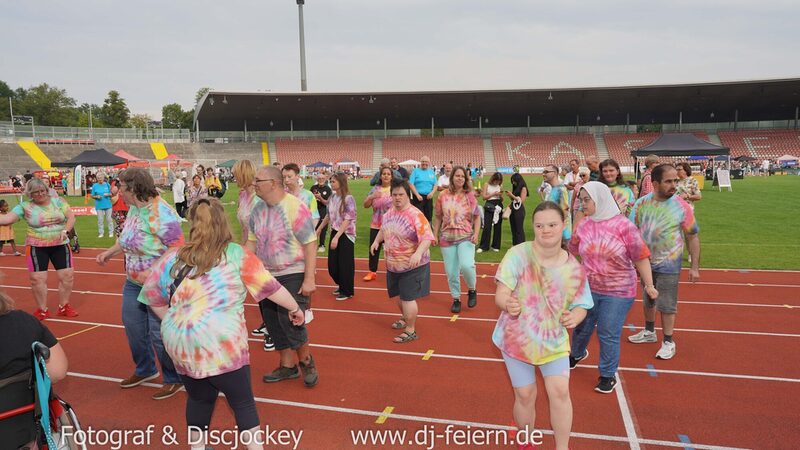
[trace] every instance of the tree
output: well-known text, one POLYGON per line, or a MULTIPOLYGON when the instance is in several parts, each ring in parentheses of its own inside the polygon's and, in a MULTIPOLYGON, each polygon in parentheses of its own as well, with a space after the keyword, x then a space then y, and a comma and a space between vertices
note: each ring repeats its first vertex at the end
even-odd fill
POLYGON ((130 111, 122 97, 121 99, 119 92, 115 90, 110 90, 104 102, 99 115, 102 121, 110 127, 121 128, 127 126, 130 116, 130 111))
POLYGON ((14 94, 14 115, 26 115, 33 116, 36 125, 57 126, 73 126, 77 121, 77 111, 75 107, 76 103, 74 99, 68 96, 65 90, 49 86, 46 82, 26 90, 18 88, 14 94))
POLYGON ((182 128, 184 119, 185 113, 180 105, 176 103, 165 105, 162 108, 162 121, 165 128, 182 128))
POLYGON ((9 98, 13 99, 14 95, 14 91, 4 81, 0 80, 0 120, 5 121, 10 121, 10 111, 8 107, 9 103, 9 98))
POLYGON ((91 110, 91 123, 93 128, 105 128, 106 126, 101 117, 101 107, 95 104, 82 103, 77 109, 78 115, 76 126, 83 127, 89 127, 89 116, 91 110))
POLYGON ((129 118, 128 125, 136 128, 147 129, 148 125, 153 119, 147 114, 136 114, 129 118))
POLYGON ((197 92, 195 96, 195 105, 201 100, 204 95, 212 90, 212 88, 208 87, 201 87, 197 92))
POLYGON ((11 98, 15 97, 14 96, 14 92, 5 81, 0 80, 0 97, 11 98))

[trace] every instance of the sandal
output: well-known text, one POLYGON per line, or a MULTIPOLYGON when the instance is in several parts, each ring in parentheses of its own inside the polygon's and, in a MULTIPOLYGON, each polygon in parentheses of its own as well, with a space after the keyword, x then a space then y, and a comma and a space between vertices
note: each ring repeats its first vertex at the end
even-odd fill
POLYGON ((405 319, 402 319, 402 318, 392 323, 391 328, 394 329, 404 329, 406 326, 407 325, 405 319))
POLYGON ((403 331, 400 335, 396 336, 393 341, 395 343, 407 343, 415 340, 418 339, 416 332, 412 332, 410 333, 406 331, 403 331))

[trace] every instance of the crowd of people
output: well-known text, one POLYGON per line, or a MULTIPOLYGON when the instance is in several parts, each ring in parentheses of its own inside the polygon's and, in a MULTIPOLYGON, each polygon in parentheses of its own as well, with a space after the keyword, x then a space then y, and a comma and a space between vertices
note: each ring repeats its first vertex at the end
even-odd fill
MULTIPOLYGON (((640 283, 644 293, 644 329, 627 338, 632 344, 657 343, 656 312, 661 315, 662 339, 655 358, 670 359, 676 355, 674 328, 677 310, 678 276, 686 246, 691 260, 690 280, 699 279, 700 244, 692 204, 702 198, 687 164, 661 164, 656 156, 646 158, 643 178, 632 185, 625 181, 615 160, 572 160, 568 170, 546 165, 538 192, 543 200, 527 218, 524 204, 530 193, 523 175, 511 175, 511 190, 503 190, 503 174, 495 172, 480 190, 473 183, 475 169, 446 163, 436 172, 426 155, 410 174, 393 159, 384 160, 361 207, 370 210, 369 271, 363 281, 376 281, 381 251, 386 261, 386 290, 400 314, 386 326, 395 332, 391 342, 402 344, 420 339, 418 300, 430 294, 430 247, 440 246, 455 315, 461 313, 461 277, 466 283, 468 309, 478 303, 475 254, 500 250, 502 220, 509 219, 514 247, 507 250, 497 270, 495 304, 501 312, 491 339, 502 353, 514 392, 513 415, 518 428, 535 427, 536 369, 543 375, 557 449, 567 448, 572 421, 569 372, 588 356, 587 343, 596 328, 600 345, 597 392, 610 393, 615 389, 622 328, 640 283), (526 228, 533 231, 532 241, 526 237, 526 228)), ((309 389, 320 382, 306 324, 313 320, 312 297, 316 290, 316 253, 327 248, 327 270, 337 287, 332 295, 339 302, 356 296, 354 248, 359 207, 349 188, 346 173, 319 173, 311 189, 304 188, 297 163, 259 167, 244 159, 231 170, 239 189, 236 213, 242 236, 234 236, 220 200, 228 186, 211 170, 198 166, 190 181, 185 171, 176 171, 172 185, 174 207, 162 198, 149 171, 137 167, 122 171, 110 185, 99 175, 91 190, 98 212, 98 232, 116 238, 116 243, 95 258, 101 266, 123 254, 126 277, 122 289, 122 317, 134 370, 119 386, 126 389, 163 376, 163 386, 152 395, 155 400, 168 399, 184 387, 187 393, 186 418, 188 426, 208 427, 219 392, 224 393, 242 434, 254 432, 259 422, 252 391, 244 303, 248 293, 259 302, 262 322, 252 333, 264 337, 264 349, 279 352, 278 367, 261 377, 267 384, 300 378, 309 389), (126 214, 114 214, 113 205, 124 203, 126 214), (189 220, 188 239, 180 223, 189 220)), ((23 219, 28 223, 27 256, 37 319, 47 319, 47 271, 51 261, 59 278, 59 316, 76 317, 69 300, 73 279, 72 259, 67 237, 76 220, 65 201, 51 195, 45 183, 33 177, 24 187, 28 199, 10 210, 0 203, 0 227, 23 219)))

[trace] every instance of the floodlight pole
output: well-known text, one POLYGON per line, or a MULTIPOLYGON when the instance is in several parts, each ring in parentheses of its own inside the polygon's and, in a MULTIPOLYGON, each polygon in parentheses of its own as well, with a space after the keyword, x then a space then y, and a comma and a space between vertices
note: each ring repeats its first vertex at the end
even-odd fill
POLYGON ((304 27, 303 12, 303 7, 306 0, 296 0, 298 6, 299 16, 299 33, 300 53, 301 75, 301 91, 306 92, 307 90, 306 63, 305 56, 304 27))
POLYGON ((12 127, 12 134, 14 137, 14 139, 16 139, 15 128, 13 110, 13 104, 12 99, 13 98, 9 97, 9 106, 11 119, 12 127))

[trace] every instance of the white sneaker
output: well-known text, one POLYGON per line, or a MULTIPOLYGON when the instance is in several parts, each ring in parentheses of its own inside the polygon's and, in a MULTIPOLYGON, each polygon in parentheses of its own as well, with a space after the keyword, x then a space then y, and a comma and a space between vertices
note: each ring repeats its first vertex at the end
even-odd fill
POLYGON ((642 330, 635 334, 628 337, 628 341, 632 343, 653 343, 657 342, 657 336, 655 332, 646 330, 642 330))
POLYGON ((491 248, 491 251, 495 252, 499 252, 500 250, 501 249, 491 248))
POLYGON ((676 344, 673 342, 663 342, 661 347, 656 354, 656 359, 668 360, 674 357, 676 353, 676 344))
POLYGON ((320 253, 324 253, 325 251, 325 247, 321 246, 319 246, 317 252, 320 253))
POLYGON ((1 256, 5 256, 7 255, 3 252, 0 252, 0 258, 1 256))
POLYGON ((104 236, 103 232, 102 234, 101 232, 99 235, 98 233, 98 238, 103 238, 104 236))
POLYGON ((477 249, 476 253, 483 253, 484 250, 480 248, 478 249, 477 249))

